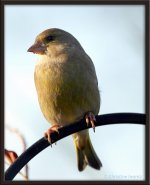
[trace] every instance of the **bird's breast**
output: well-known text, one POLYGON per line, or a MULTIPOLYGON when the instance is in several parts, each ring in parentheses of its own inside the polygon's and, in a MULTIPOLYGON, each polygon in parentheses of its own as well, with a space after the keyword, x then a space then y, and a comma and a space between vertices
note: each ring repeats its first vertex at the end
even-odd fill
POLYGON ((42 111, 46 119, 53 124, 68 124, 80 119, 84 116, 85 112, 90 111, 96 111, 90 109, 94 109, 90 98, 93 98, 93 93, 95 97, 99 97, 98 88, 89 81, 91 81, 88 77, 84 72, 81 65, 77 64, 69 63, 64 64, 60 63, 47 63, 41 64, 36 66, 35 71, 35 84, 38 96, 39 103, 42 111), (96 89, 96 94, 91 91, 96 89), (91 83, 91 87, 89 87, 91 83))

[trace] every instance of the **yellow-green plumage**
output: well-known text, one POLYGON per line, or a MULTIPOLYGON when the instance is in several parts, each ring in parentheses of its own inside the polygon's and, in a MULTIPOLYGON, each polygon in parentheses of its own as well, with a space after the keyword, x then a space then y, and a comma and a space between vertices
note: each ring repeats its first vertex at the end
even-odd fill
POLYGON ((77 154, 78 167, 79 171, 85 170, 83 169, 85 168, 87 164, 88 165, 94 168, 99 170, 102 165, 101 162, 98 157, 92 145, 89 135, 88 131, 83 131, 79 133, 73 135, 75 145, 77 154), (84 134, 85 137, 83 143, 82 145, 81 143, 81 137, 82 139, 84 134), (79 137, 79 144, 76 140, 77 137, 79 137))
MULTIPOLYGON (((42 111, 45 117, 52 125, 57 124, 62 126, 73 123, 78 120, 83 118, 87 112, 93 112, 94 114, 98 114, 100 105, 100 97, 98 87, 97 79, 94 66, 91 60, 78 42, 73 36, 66 32, 62 30, 58 29, 49 29, 42 33, 36 38, 36 42, 44 43, 46 46, 46 52, 41 55, 37 64, 36 63, 34 78, 35 76, 35 83, 38 96, 39 103, 42 111), (55 41, 46 43, 44 39, 49 35, 53 35, 55 41)), ((100 169, 101 163, 96 154, 92 146, 89 136, 88 130, 87 130, 73 134, 74 143, 76 147, 78 163, 78 168, 81 172, 87 164, 96 169, 100 169)))

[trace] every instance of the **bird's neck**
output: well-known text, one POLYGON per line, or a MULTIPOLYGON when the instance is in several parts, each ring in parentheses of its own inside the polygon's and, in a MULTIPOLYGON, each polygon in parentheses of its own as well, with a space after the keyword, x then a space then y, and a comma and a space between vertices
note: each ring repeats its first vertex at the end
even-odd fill
POLYGON ((67 60, 68 56, 66 54, 62 54, 57 56, 49 55, 39 55, 38 58, 37 65, 42 65, 54 63, 53 64, 55 63, 58 64, 59 63, 63 63, 67 62, 67 60))

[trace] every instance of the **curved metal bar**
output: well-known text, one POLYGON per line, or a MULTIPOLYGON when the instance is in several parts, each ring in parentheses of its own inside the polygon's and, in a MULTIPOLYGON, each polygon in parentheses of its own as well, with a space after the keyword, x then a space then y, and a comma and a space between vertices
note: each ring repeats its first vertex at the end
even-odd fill
MULTIPOLYGON (((12 180, 23 167, 34 157, 39 153, 50 145, 47 140, 44 137, 40 139, 26 150, 25 152, 21 154, 18 158, 7 170, 5 174, 5 180, 12 180)), ((114 114, 97 115, 96 117, 96 121, 95 126, 109 125, 112 124, 120 124, 124 123, 131 124, 141 124, 146 125, 146 116, 145 114, 135 113, 112 113, 114 114)), ((59 129, 59 135, 56 133, 52 133, 51 136, 52 143, 53 143, 76 132, 86 129, 91 128, 91 126, 87 126, 84 119, 80 121, 70 125, 63 127, 59 129)))

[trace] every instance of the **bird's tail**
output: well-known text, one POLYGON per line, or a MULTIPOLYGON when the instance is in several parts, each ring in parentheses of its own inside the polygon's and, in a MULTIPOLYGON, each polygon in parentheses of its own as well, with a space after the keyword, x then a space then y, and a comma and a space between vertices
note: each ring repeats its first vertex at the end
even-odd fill
POLYGON ((78 139, 74 137, 73 136, 76 149, 77 155, 77 159, 78 167, 79 171, 83 171, 87 165, 88 165, 95 169, 99 170, 101 168, 102 164, 95 151, 93 147, 90 139, 89 135, 88 133, 88 137, 85 138, 86 140, 85 144, 81 147, 80 146, 80 141, 82 146, 83 141, 83 137, 82 140, 79 135, 78 139))

